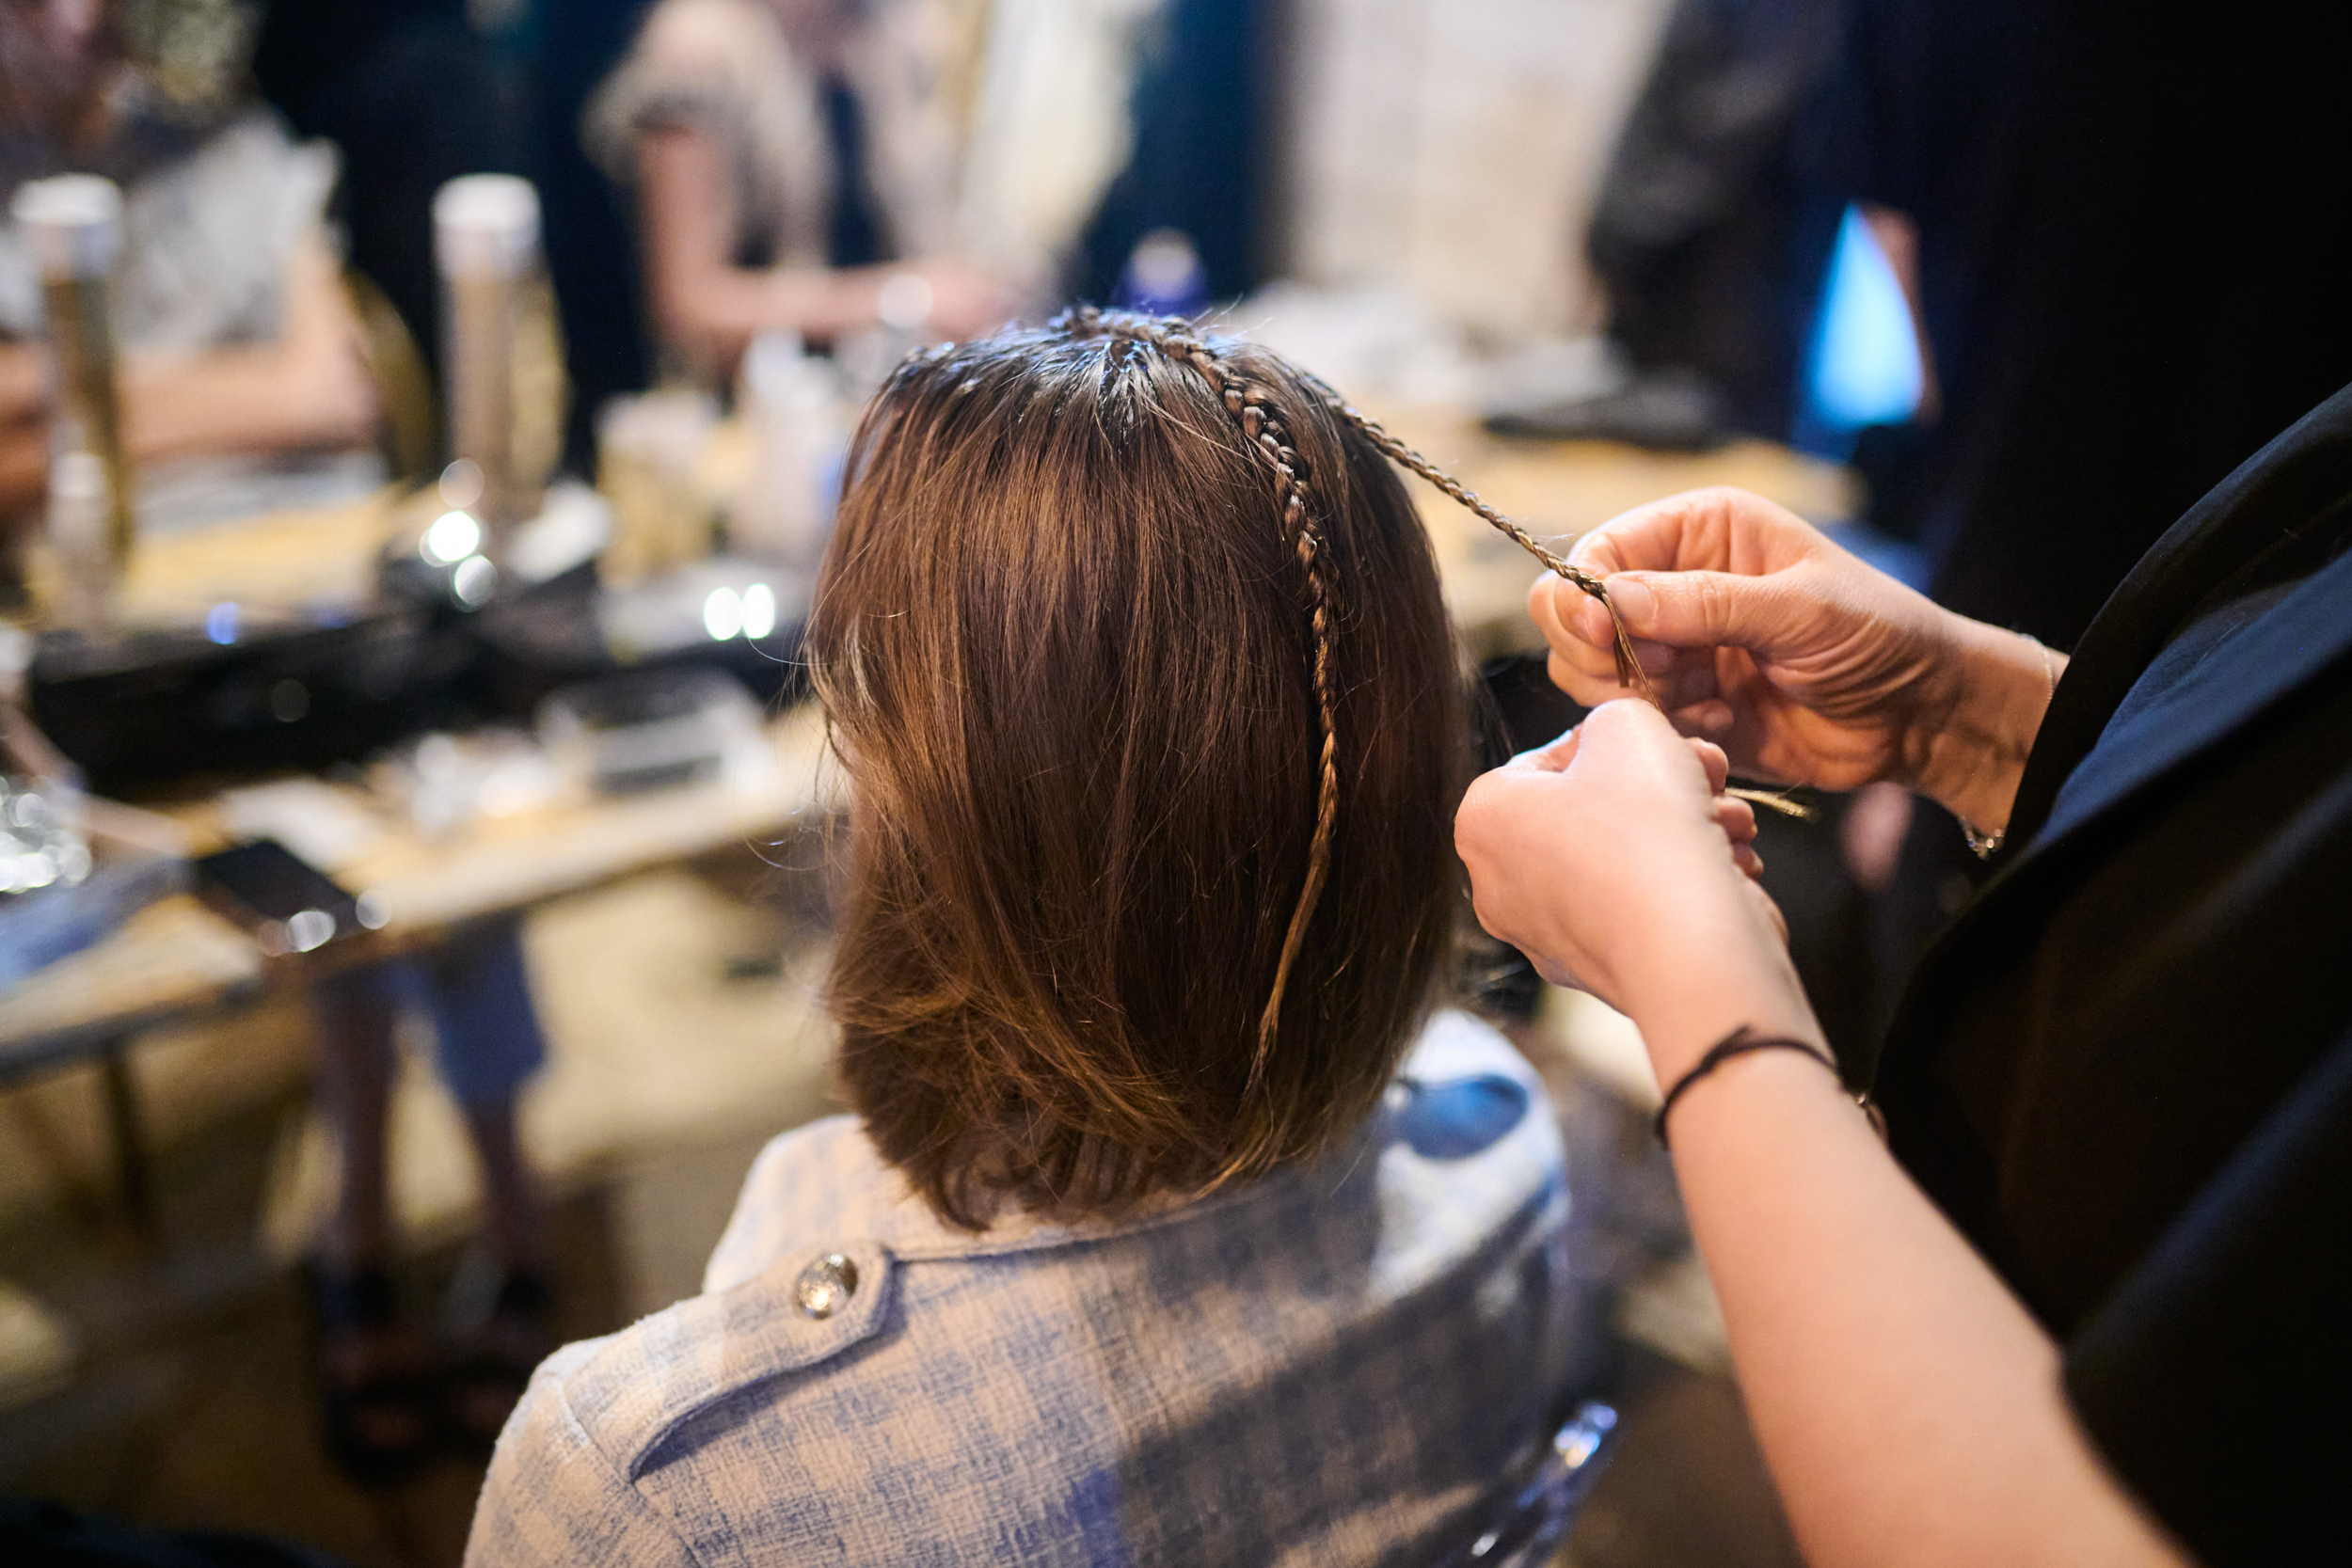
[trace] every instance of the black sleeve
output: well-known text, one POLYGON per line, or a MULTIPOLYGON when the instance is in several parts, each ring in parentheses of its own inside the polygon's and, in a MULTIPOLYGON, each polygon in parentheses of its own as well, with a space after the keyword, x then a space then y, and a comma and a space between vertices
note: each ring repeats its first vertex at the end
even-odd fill
POLYGON ((2197 1197, 2196 1202, 2065 1348, 2064 1385, 2084 1425, 2119 1477, 2210 1568, 2320 1561, 2344 1550, 2345 1418, 2352 1409, 2352 1037, 2328 1052, 2197 1197))

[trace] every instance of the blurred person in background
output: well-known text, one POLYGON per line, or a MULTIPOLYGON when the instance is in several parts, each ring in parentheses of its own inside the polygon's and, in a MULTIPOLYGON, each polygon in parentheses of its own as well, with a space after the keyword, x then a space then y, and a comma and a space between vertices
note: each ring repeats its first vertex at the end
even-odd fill
MULTIPOLYGON (((2163 526, 2352 374, 2352 308, 2336 260, 2352 121, 2341 113, 2337 64, 2352 48, 2352 15, 2278 0, 2229 11, 2175 3, 2136 8, 2097 0, 1853 0, 1814 138, 1828 190, 1863 206, 1919 322, 1927 386, 1899 465, 1873 476, 1872 522, 1922 546, 1929 595, 1957 612, 2070 649, 2163 526)), ((1947 812, 1887 788, 1848 818, 1853 863, 1877 888, 1867 963, 1879 975, 1867 1011, 1883 1026, 1899 979, 1966 897, 1977 867, 1947 812)), ((1837 1040, 1866 1070, 1874 1029, 1837 1040)))
POLYGON ((780 328, 823 343, 878 325, 956 339, 1004 321, 1017 307, 1011 289, 949 254, 961 173, 955 95, 977 89, 956 70, 959 49, 969 70, 985 13, 906 0, 659 0, 623 64, 591 103, 584 129, 593 153, 638 196, 648 313, 665 354, 704 381, 724 382, 755 335, 780 328))
MULTIPOLYGON (((327 474, 350 472, 345 493, 381 482, 382 467, 364 452, 376 435, 380 408, 358 326, 321 220, 338 166, 331 148, 294 144, 276 116, 211 80, 193 81, 135 63, 126 50, 121 10, 103 0, 7 0, 0 4, 0 192, 68 171, 105 175, 124 190, 124 242, 115 268, 114 325, 124 352, 122 400, 128 455, 146 471, 148 524, 167 520, 156 492, 177 477, 197 484, 186 513, 218 513, 201 491, 266 467, 295 474, 303 453, 360 451, 357 466, 330 462, 327 474), (151 466, 173 460, 228 459, 230 463, 157 472, 151 466)), ((48 458, 47 376, 39 264, 14 226, 0 233, 0 509, 15 553, 43 493, 48 458)), ((272 491, 237 486, 231 506, 272 491)), ((318 494, 316 484, 275 492, 318 494)))
POLYGON ((538 1193, 519 1138, 516 1096, 546 1060, 546 1043, 532 1000, 518 920, 507 916, 459 930, 419 957, 349 968, 315 985, 320 1107, 334 1131, 338 1162, 337 1199, 310 1266, 311 1301, 322 1331, 318 1349, 323 1433, 330 1456, 355 1481, 377 1482, 402 1480, 434 1455, 447 1433, 463 1449, 485 1452, 526 1386, 532 1368, 555 1345, 548 1325, 554 1307, 538 1193), (391 1266, 395 1243, 389 1162, 390 1112, 398 1073, 398 1025, 404 1011, 430 1020, 438 1073, 461 1112, 476 1158, 485 1212, 482 1246, 455 1284, 447 1315, 450 1342, 437 1348, 402 1317, 391 1266))
MULTIPOLYGON (((125 358, 122 391, 128 452, 142 470, 141 530, 212 521, 379 486, 378 394, 325 216, 339 164, 331 146, 293 142, 277 114, 234 91, 246 40, 215 36, 191 51, 208 69, 193 82, 171 60, 134 60, 122 8, 91 0, 0 0, 0 185, 67 172, 102 173, 124 189, 124 235, 112 294, 125 358), (319 473, 301 458, 318 451, 345 453, 319 473)), ((431 1454, 446 1426, 487 1445, 549 1340, 534 1196, 515 1132, 515 1092, 545 1057, 515 922, 502 920, 457 936, 428 956, 347 971, 315 988, 320 1098, 342 1158, 340 1196, 313 1271, 325 1433, 329 1452, 353 1475, 369 1481, 405 1473, 431 1454), (406 1005, 431 1011, 443 1075, 461 1104, 482 1168, 493 1264, 447 1361, 398 1319, 391 1284, 387 1132, 397 1017, 406 1005)), ((37 518, 47 462, 46 353, 39 344, 42 293, 36 261, 13 228, 0 238, 0 515, 16 518, 19 539, 37 518)))
POLYGON ((1787 442, 1796 428, 1802 372, 1839 220, 1838 204, 1821 195, 1805 153, 1805 119, 1837 61, 1840 0, 1678 0, 1669 14, 1653 61, 1613 148, 1584 239, 1591 265, 1607 296, 1607 335, 1631 372, 1628 385, 1602 394, 1500 410, 1489 425, 1503 434, 1615 439, 1665 450, 1702 450, 1740 432, 1787 442))
MULTIPOLYGON (((349 263, 377 287, 396 309, 429 369, 437 373, 440 355, 438 277, 434 260, 431 203, 447 180, 476 172, 524 173, 523 112, 529 83, 513 52, 474 25, 465 0, 266 0, 253 42, 252 70, 257 89, 302 135, 322 138, 337 147, 345 171, 331 212, 346 238, 349 263)), ((478 8, 503 16, 521 7, 478 8)))

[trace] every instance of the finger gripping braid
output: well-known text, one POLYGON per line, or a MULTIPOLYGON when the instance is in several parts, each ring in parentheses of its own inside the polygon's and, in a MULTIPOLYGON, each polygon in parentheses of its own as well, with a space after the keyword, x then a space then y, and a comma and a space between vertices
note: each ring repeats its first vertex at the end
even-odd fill
MULTIPOLYGON (((1635 654, 1629 630, 1602 578, 1565 561, 1517 523, 1339 396, 1328 385, 1302 372, 1302 378, 1324 398, 1334 412, 1364 434, 1385 454, 1420 476, 1508 536, 1553 571, 1601 604, 1612 620, 1616 674, 1619 686, 1632 688, 1662 713, 1664 705, 1635 654)), ((1724 793, 1796 819, 1810 820, 1813 809, 1776 791, 1730 786, 1724 793)))
POLYGON ((1339 802, 1335 686, 1331 633, 1331 591, 1322 555, 1322 539, 1310 515, 1311 475, 1290 442, 1271 387, 1240 376, 1183 322, 1079 307, 1057 315, 1050 326, 1073 337, 1106 336, 1150 345, 1170 360, 1195 370, 1209 385, 1235 424, 1244 448, 1265 459, 1280 510, 1280 525, 1299 562, 1306 584, 1313 651, 1311 675, 1321 736, 1317 786, 1317 811, 1305 879, 1288 924, 1271 991, 1262 1014, 1248 1089, 1252 1092, 1263 1083, 1291 976, 1327 879, 1339 802))

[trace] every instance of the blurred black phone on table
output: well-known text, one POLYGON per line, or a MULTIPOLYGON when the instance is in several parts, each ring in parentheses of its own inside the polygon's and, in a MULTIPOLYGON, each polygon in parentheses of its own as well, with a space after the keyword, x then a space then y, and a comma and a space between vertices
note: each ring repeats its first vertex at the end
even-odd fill
POLYGON ((195 861, 198 892, 223 913, 252 931, 264 951, 274 955, 309 952, 371 928, 358 901, 334 880, 274 839, 259 839, 195 861))

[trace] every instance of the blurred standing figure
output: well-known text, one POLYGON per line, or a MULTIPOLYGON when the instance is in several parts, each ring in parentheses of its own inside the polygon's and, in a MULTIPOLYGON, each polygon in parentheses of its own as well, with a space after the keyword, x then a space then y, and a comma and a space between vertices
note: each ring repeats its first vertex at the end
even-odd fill
POLYGON ((824 342, 880 324, 956 338, 1001 322, 1015 307, 1006 285, 948 256, 961 171, 956 98, 977 94, 977 81, 959 78, 955 59, 977 63, 983 9, 902 0, 659 0, 627 59, 589 105, 585 135, 599 162, 638 189, 649 312, 666 356, 708 381, 729 377, 752 336, 781 327, 824 342))
MULTIPOLYGON (((1820 131, 1824 171, 1836 199, 1861 202, 1915 306, 1930 383, 1912 470, 1886 477, 1872 520, 1923 546, 1930 595, 1947 609, 2069 651, 2164 527, 2352 375, 2352 300, 2339 277, 2352 119, 2342 112, 2341 63, 2352 50, 2352 11, 2280 0, 2220 8, 2175 0, 1848 0, 1846 35, 1820 131)), ((1881 853, 1900 847, 1873 919, 1881 1012, 1893 1006, 1893 986, 1963 901, 1976 867, 1947 813, 1927 802, 1869 816, 1881 853)))
POLYGON ((1928 437, 1920 525, 1938 603, 2068 649, 2167 523, 2352 375, 2352 296, 2343 287, 2340 233, 2352 154, 2352 118, 2343 113, 2342 63, 2352 47, 2352 17, 2343 8, 2268 0, 2243 7, 2081 0, 1853 0, 1842 70, 1825 131, 1840 195, 1902 214, 1916 239, 1890 255, 1916 292, 1942 409, 1928 437))
POLYGON ((1607 290, 1610 338, 1623 348, 1637 375, 1692 377, 1718 404, 1722 422, 1777 440, 1789 438, 1807 340, 1837 230, 1839 207, 1814 189, 1801 150, 1802 121, 1836 61, 1839 0, 1677 0, 1660 41, 1659 51, 1610 160, 1585 240, 1594 273, 1607 290))
MULTIPOLYGON (((274 112, 226 90, 243 49, 219 50, 213 81, 192 85, 131 58, 122 8, 104 0, 0 0, 0 194, 58 172, 101 173, 124 189, 124 238, 114 278, 115 322, 126 353, 122 388, 127 445, 142 471, 141 527, 215 520, 382 483, 383 465, 372 449, 380 405, 324 218, 339 163, 327 143, 294 144, 274 112)), ((342 1150, 341 1197, 314 1271, 325 1437, 335 1458, 362 1480, 398 1475, 430 1457, 446 1414, 460 1434, 489 1442, 520 1392, 530 1368, 549 1346, 536 1203, 516 1138, 515 1092, 544 1057, 515 922, 498 920, 461 934, 422 958, 343 971, 314 990, 321 1099, 342 1150), (442 1071, 464 1110, 481 1164, 495 1269, 446 1369, 394 1312, 386 1157, 395 1018, 405 1003, 432 1010, 442 1071)), ((0 230, 0 515, 21 539, 43 489, 49 439, 40 271, 21 234, 0 230)))
POLYGON ((438 279, 432 254, 431 201, 442 182, 472 172, 534 174, 525 161, 520 110, 525 86, 493 40, 470 24, 465 0, 267 0, 254 40, 252 69, 258 90, 303 135, 330 140, 342 154, 346 175, 332 214, 347 240, 349 264, 380 289, 398 312, 437 382, 439 369, 438 279))
MULTIPOLYGON (((178 490, 182 514, 251 502, 257 470, 273 467, 313 495, 319 483, 376 483, 381 468, 336 461, 304 463, 285 455, 346 451, 373 441, 379 404, 321 217, 338 168, 331 148, 293 143, 275 115, 222 90, 143 69, 128 56, 119 8, 102 0, 0 0, 0 198, 31 180, 74 171, 105 175, 124 189, 124 238, 114 286, 115 326, 126 352, 122 389, 127 447, 147 476, 142 510, 153 525, 162 489, 178 490)), ((46 374, 38 262, 13 227, 0 230, 0 521, 13 557, 43 489, 48 457, 46 374)))

